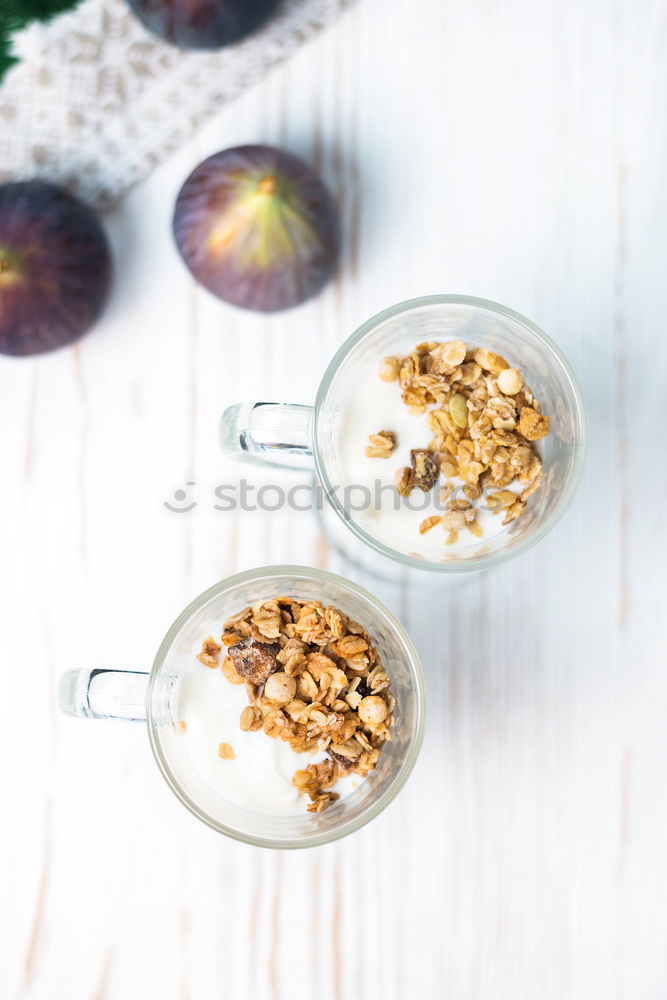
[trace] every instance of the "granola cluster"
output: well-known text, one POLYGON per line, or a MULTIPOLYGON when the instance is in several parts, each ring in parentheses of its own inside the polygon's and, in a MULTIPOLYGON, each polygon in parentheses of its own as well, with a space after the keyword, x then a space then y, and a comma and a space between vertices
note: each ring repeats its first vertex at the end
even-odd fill
POLYGON ((249 607, 225 623, 221 644, 211 637, 205 639, 197 659, 208 668, 220 667, 228 682, 245 685, 249 700, 239 719, 242 731, 262 731, 268 736, 286 741, 295 752, 326 751, 327 759, 295 772, 293 786, 309 796, 308 812, 321 812, 339 797, 331 791, 341 774, 352 773, 364 777, 376 767, 383 743, 390 739, 394 702, 388 677, 365 629, 335 608, 318 602, 276 597, 249 607))
MULTIPOLYGON (((425 519, 419 528, 422 534, 439 523, 447 532, 447 544, 454 543, 464 528, 479 538, 482 534, 474 504, 484 495, 485 505, 495 513, 503 512, 505 525, 522 515, 526 508, 526 501, 540 486, 543 467, 534 443, 548 435, 550 423, 518 369, 510 367, 504 358, 485 348, 468 348, 463 341, 420 343, 407 357, 388 357, 381 362, 379 375, 384 382, 399 382, 404 404, 415 414, 427 413, 432 438, 427 448, 411 450, 411 465, 397 470, 394 483, 399 493, 407 496, 415 487, 429 492, 443 476, 445 482, 440 495, 447 508, 442 517, 434 516, 425 519), (457 478, 463 483, 462 497, 451 498, 457 478), (517 482, 522 488, 516 491, 506 488, 517 482)), ((366 454, 372 457, 389 457, 398 443, 392 430, 370 435, 366 454)))

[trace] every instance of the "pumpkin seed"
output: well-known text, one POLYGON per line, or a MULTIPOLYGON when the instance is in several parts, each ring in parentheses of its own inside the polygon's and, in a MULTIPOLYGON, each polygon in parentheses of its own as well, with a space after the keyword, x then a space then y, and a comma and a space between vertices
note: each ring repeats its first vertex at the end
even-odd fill
POLYGON ((463 428, 468 426, 468 409, 465 397, 460 393, 456 393, 449 399, 449 413, 457 426, 463 428))

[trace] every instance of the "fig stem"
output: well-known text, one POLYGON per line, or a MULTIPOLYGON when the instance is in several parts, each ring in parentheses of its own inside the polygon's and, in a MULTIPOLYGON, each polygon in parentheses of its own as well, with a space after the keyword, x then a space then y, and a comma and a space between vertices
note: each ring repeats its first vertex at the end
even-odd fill
POLYGON ((16 272, 18 263, 17 258, 17 254, 11 251, 9 248, 0 246, 0 276, 9 275, 16 272))
POLYGON ((260 180, 258 187, 259 192, 266 195, 274 195, 277 193, 279 186, 277 178, 272 175, 267 175, 260 180))

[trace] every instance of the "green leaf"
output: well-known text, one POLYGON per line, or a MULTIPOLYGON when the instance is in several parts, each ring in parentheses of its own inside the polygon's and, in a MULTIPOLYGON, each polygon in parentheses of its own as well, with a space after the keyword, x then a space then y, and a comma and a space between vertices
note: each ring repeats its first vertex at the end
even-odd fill
POLYGON ((10 35, 35 20, 46 21, 62 11, 72 9, 78 5, 81 0, 0 0, 0 80, 9 67, 18 61, 10 54, 10 35))

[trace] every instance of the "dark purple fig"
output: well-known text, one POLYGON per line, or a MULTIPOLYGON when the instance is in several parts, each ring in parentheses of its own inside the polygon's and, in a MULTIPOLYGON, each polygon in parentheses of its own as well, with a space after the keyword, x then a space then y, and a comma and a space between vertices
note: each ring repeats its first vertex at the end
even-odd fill
POLYGON ((243 146, 219 152, 201 163, 186 180, 176 202, 173 225, 176 242, 185 262, 196 279, 219 298, 244 308, 267 312, 290 308, 315 295, 333 276, 338 262, 340 239, 338 212, 328 190, 310 167, 294 156, 267 146, 243 146))
POLYGON ((282 0, 128 0, 129 6, 148 29, 163 39, 181 48, 194 49, 216 49, 236 42, 258 30, 278 8, 282 0))
POLYGON ((107 301, 111 280, 111 256, 106 236, 98 219, 92 210, 65 190, 47 182, 35 180, 0 185, 0 353, 18 356, 34 355, 66 345, 80 338, 99 318, 107 301))

